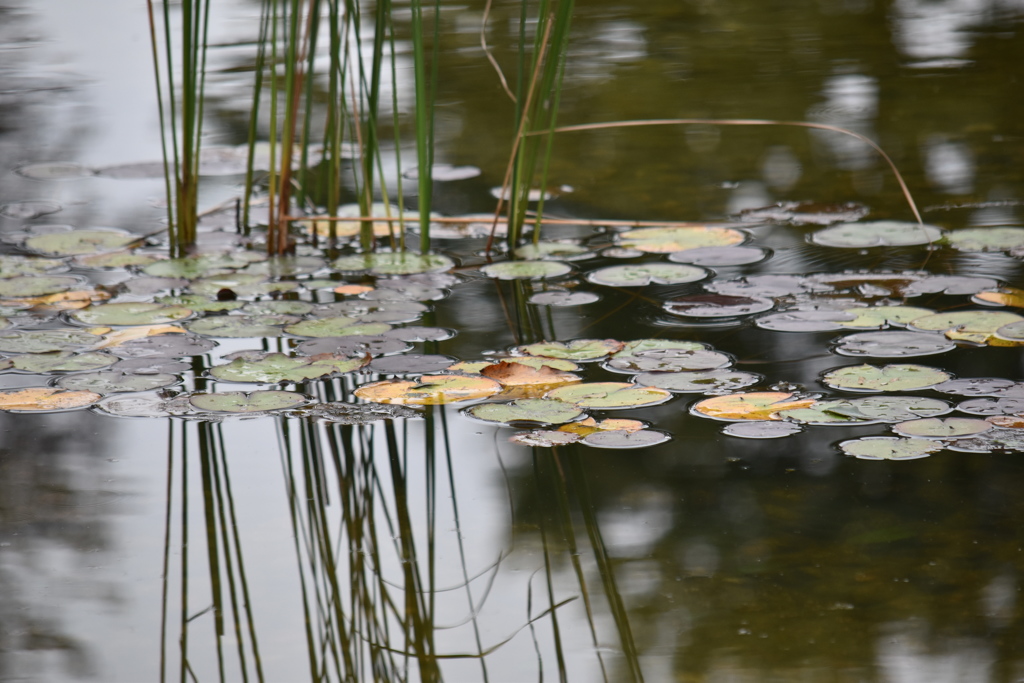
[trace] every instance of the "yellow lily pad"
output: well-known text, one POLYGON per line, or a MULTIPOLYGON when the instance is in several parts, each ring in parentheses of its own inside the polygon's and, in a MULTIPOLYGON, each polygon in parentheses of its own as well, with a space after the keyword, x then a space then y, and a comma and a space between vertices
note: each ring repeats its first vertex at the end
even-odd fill
POLYGON ((748 393, 732 394, 705 399, 692 406, 691 413, 714 419, 726 421, 759 420, 780 420, 780 411, 792 410, 808 408, 815 403, 814 399, 797 397, 793 392, 746 392, 748 393))
POLYGON ((373 383, 357 388, 354 393, 358 398, 379 403, 392 403, 418 405, 436 405, 487 398, 501 391, 500 383, 482 376, 458 375, 423 375, 418 381, 408 380, 387 380, 373 383))
POLYGON ((57 387, 30 387, 16 389, 0 390, 0 411, 15 412, 51 412, 69 410, 87 407, 98 401, 103 397, 99 394, 91 391, 67 391, 57 387))

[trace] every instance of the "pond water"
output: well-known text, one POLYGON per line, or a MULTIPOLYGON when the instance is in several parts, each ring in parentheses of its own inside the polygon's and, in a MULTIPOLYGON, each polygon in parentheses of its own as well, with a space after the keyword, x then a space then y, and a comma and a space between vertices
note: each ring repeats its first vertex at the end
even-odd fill
MULTIPOLYGON (((883 230, 889 245, 853 244, 873 228, 860 225, 837 239, 816 216, 845 204, 851 221, 914 220, 892 173, 868 145, 837 133, 777 126, 743 128, 704 124, 560 133, 551 166, 549 214, 598 222, 546 229, 545 236, 582 241, 587 255, 568 276, 550 281, 494 280, 479 273, 485 238, 436 239, 435 248, 459 260, 454 280, 420 278, 420 293, 381 313, 396 325, 454 329, 454 338, 413 343, 413 352, 495 362, 515 346, 545 341, 658 339, 703 344, 580 364, 585 381, 664 386, 667 400, 628 410, 589 409, 594 418, 636 418, 672 440, 643 448, 535 447, 509 442, 517 430, 470 418, 460 404, 426 407, 420 415, 345 425, 338 409, 230 418, 188 403, 171 419, 163 402, 172 396, 282 388, 212 379, 203 373, 237 350, 292 351, 306 333, 229 338, 187 357, 180 384, 142 394, 159 417, 115 417, 96 408, 42 414, 0 413, 0 681, 266 680, 1006 682, 1024 680, 1023 440, 1019 434, 1024 367, 1020 350, 1024 241, 1011 230, 1004 245, 972 245, 974 229, 1018 228, 1024 196, 1024 3, 1014 0, 837 0, 625 3, 600 0, 577 7, 559 121, 564 124, 681 117, 805 121, 842 127, 876 140, 898 165, 927 223, 943 231, 921 238, 915 225, 883 230), (645 242, 607 221, 698 221, 740 231, 747 248, 705 256, 599 252, 645 242), (541 291, 597 294, 595 302, 560 307, 527 302, 541 291), (864 366, 924 365, 940 375, 917 383, 864 366), (675 263, 667 284, 623 284, 653 264, 675 263), (927 309, 884 313, 875 325, 843 325, 885 304, 927 309), (704 395, 698 369, 733 373, 730 382, 704 395), (910 324, 912 338, 838 338, 910 324), (686 360, 688 376, 662 372, 686 360), (984 319, 943 317, 982 310, 984 319), (746 391, 737 404, 715 399, 746 391)), ((0 238, 12 256, 47 232, 102 227, 150 235, 164 216, 163 179, 134 165, 159 161, 160 147, 144 4, 133 1, 0 0, 0 238)), ((437 162, 481 170, 469 178, 436 183, 435 210, 453 215, 492 211, 510 151, 513 114, 478 43, 483 3, 443 4, 437 162)), ((215 6, 205 143, 228 148, 245 142, 251 53, 260 3, 232 0, 215 6)), ((77 289, 115 294, 115 302, 147 302, 161 286, 138 272, 73 264, 77 289)), ((372 302, 333 290, 341 276, 324 261, 309 272, 276 278, 301 285, 285 294, 239 292, 241 301, 372 302)), ((4 289, 1 304, 15 331, 103 326, 56 309, 4 289)), ((354 389, 384 376, 367 368, 335 378, 282 385, 322 404, 350 399, 354 389)), ((487 33, 499 62, 512 69, 519 5, 496 2, 487 33)), ((23 354, 5 348, 0 388, 40 387, 73 371, 27 371, 23 354)), ((214 208, 237 197, 241 176, 222 170, 204 178, 200 205, 214 208)), ((209 216, 201 239, 226 248, 237 242, 233 208, 209 216)), ((393 88, 400 103, 412 101, 408 45, 402 42, 393 88)), ((388 279, 346 274, 348 280, 389 292, 388 279)), ((167 359, 167 351, 117 351, 120 358, 167 359)), ((639 445, 619 430, 617 445, 639 445)))

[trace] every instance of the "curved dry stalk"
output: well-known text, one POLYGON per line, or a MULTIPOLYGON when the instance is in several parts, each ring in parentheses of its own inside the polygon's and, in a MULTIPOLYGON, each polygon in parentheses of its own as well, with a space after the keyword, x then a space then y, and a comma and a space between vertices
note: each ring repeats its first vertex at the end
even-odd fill
POLYGON ((905 181, 892 160, 882 148, 868 137, 848 129, 826 124, 797 121, 788 121, 753 119, 724 119, 681 118, 671 119, 634 120, 563 126, 545 131, 536 131, 520 134, 524 137, 554 133, 573 132, 616 128, 674 125, 690 125, 694 124, 736 126, 788 126, 830 131, 851 136, 867 144, 883 158, 891 169, 912 212, 919 225, 924 225, 922 217, 905 181))
POLYGON ((480 43, 486 57, 496 73, 503 89, 513 103, 517 102, 517 98, 510 88, 506 78, 500 66, 490 50, 486 40, 486 29, 493 0, 487 0, 482 16, 480 34, 480 43))

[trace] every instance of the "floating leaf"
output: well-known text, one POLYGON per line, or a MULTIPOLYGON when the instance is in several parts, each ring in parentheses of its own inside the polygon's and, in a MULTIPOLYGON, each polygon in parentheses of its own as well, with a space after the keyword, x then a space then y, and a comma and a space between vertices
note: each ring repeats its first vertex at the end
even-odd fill
POLYGON ((71 374, 60 377, 56 382, 57 386, 67 390, 85 390, 104 395, 113 393, 149 391, 174 385, 180 381, 178 376, 165 373, 132 374, 114 370, 71 374))
POLYGON ((542 447, 549 448, 573 443, 578 441, 582 438, 577 434, 569 432, 554 430, 535 430, 527 432, 521 432, 509 438, 509 441, 523 446, 534 447, 542 447))
POLYGON ((601 300, 600 295, 592 292, 580 291, 572 292, 565 290, 552 290, 533 294, 528 300, 529 304, 538 305, 565 307, 591 304, 601 300))
POLYGON ((671 435, 661 430, 644 429, 636 431, 605 430, 593 433, 584 437, 580 443, 584 445, 596 448, 615 449, 632 449, 649 447, 668 442, 672 439, 671 435))
POLYGON ((869 209, 864 205, 852 202, 841 203, 791 202, 779 202, 770 206, 742 210, 738 216, 745 222, 758 222, 767 221, 780 223, 787 222, 798 225, 813 224, 825 225, 841 221, 855 221, 869 213, 869 209))
POLYGON ((101 399, 100 394, 90 391, 68 391, 54 387, 30 387, 0 390, 0 411, 16 413, 29 412, 53 412, 78 409, 86 407, 95 403, 101 399))
POLYGON ((185 307, 146 302, 121 302, 97 305, 78 310, 69 314, 69 318, 86 325, 100 325, 123 326, 165 324, 185 319, 194 315, 193 311, 185 307))
POLYGON ((415 326, 409 326, 390 330, 381 335, 387 338, 407 342, 441 341, 453 338, 457 335, 457 331, 447 328, 415 326))
POLYGON ((533 423, 543 425, 553 425, 566 423, 576 419, 585 414, 580 408, 560 401, 537 398, 523 398, 507 403, 489 403, 481 404, 464 409, 464 414, 482 421, 518 426, 522 423, 533 423))
POLYGON ((572 267, 567 264, 557 261, 531 260, 533 261, 509 261, 485 265, 480 268, 480 272, 489 277, 502 280, 539 280, 556 278, 564 276, 572 271, 572 267))
POLYGON ((933 314, 932 310, 916 307, 892 305, 894 306, 875 306, 864 308, 848 309, 849 313, 853 314, 853 319, 841 321, 837 323, 843 327, 863 329, 881 329, 893 324, 902 325, 916 319, 933 314))
POLYGON ((943 331, 948 338, 983 344, 996 334, 998 329, 1015 322, 1024 321, 1024 317, 1007 311, 972 310, 947 313, 938 313, 914 319, 910 324, 910 329, 926 331, 943 331))
POLYGON ((847 404, 844 400, 838 399, 834 400, 818 400, 808 407, 782 410, 777 413, 781 419, 811 425, 835 425, 842 426, 852 424, 867 424, 873 421, 864 417, 855 416, 834 410, 847 404))
POLYGON ((879 246, 908 246, 934 243, 943 236, 942 230, 936 226, 922 225, 910 222, 890 221, 874 221, 870 222, 855 222, 838 224, 814 233, 810 238, 812 242, 823 246, 853 248, 865 248, 879 246))
POLYGON ((633 432, 648 428, 649 424, 644 421, 620 418, 608 418, 598 421, 590 416, 582 420, 562 425, 558 430, 571 432, 582 436, 586 436, 601 431, 620 431, 633 432))
POLYGON ((93 170, 73 162, 41 162, 21 166, 14 170, 20 175, 36 180, 46 180, 50 181, 79 179, 93 175, 93 170))
POLYGON ((949 275, 928 275, 923 277, 919 277, 907 283, 900 291, 903 296, 908 298, 925 294, 944 293, 950 295, 972 295, 978 292, 998 286, 998 282, 991 278, 949 275))
POLYGON ((1024 429, 1024 416, 1018 415, 998 415, 985 418, 987 422, 996 427, 1011 429, 1024 429))
POLYGON ((999 396, 1016 387, 1017 383, 1012 380, 1000 378, 966 378, 947 381, 932 387, 936 391, 944 393, 966 396, 999 396))
POLYGON ((710 394, 741 389, 757 384, 763 379, 761 375, 739 371, 723 369, 718 369, 700 372, 646 372, 638 374, 632 380, 639 385, 661 388, 674 393, 701 393, 710 394))
POLYGON ((381 420, 406 419, 421 417, 420 412, 416 409, 398 405, 385 405, 376 403, 360 404, 353 404, 341 402, 330 402, 317 404, 297 411, 299 415, 317 418, 343 425, 364 425, 381 420))
POLYGON ((300 316, 308 314, 313 311, 314 305, 308 302, 292 300, 268 300, 266 301, 258 301, 245 304, 243 310, 243 314, 254 315, 293 315, 300 316))
POLYGON ((540 356, 536 357, 530 356, 517 356, 513 357, 506 357, 496 360, 462 361, 451 366, 448 371, 470 374, 479 374, 486 368, 503 364, 511 364, 522 365, 537 371, 541 370, 546 367, 556 371, 573 372, 581 368, 575 363, 565 359, 558 359, 540 356))
POLYGON ((1010 287, 1005 287, 995 291, 983 291, 975 293, 972 298, 975 302, 980 303, 996 304, 1018 308, 1024 308, 1024 290, 1010 287))
POLYGON ((823 375, 822 382, 832 388, 850 391, 874 391, 887 392, 910 391, 929 388, 952 379, 949 374, 936 368, 917 365, 888 365, 880 367, 865 364, 856 366, 848 366, 831 370, 823 375))
POLYGON ((1024 399, 1018 398, 978 398, 961 402, 957 406, 957 410, 970 414, 986 416, 1011 415, 1024 414, 1024 399))
POLYGON ((671 253, 667 256, 669 261, 700 266, 713 267, 727 267, 752 264, 764 260, 770 255, 769 251, 758 247, 738 246, 725 246, 721 247, 699 247, 671 253))
POLYGON ((854 313, 844 310, 826 310, 792 310, 768 314, 757 318, 754 322, 757 327, 774 331, 791 332, 809 332, 830 331, 842 329, 841 322, 855 319, 854 313))
POLYGON ((185 307, 197 312, 225 312, 239 309, 246 305, 246 302, 234 300, 221 301, 204 296, 195 294, 184 294, 186 295, 168 296, 157 297, 156 302, 168 305, 176 305, 185 307))
POLYGON ((868 437, 840 442, 838 446, 847 455, 866 460, 906 460, 922 458, 942 450, 943 444, 932 440, 891 437, 868 437))
POLYGON ((710 345, 704 343, 691 341, 670 339, 640 339, 622 343, 622 347, 614 352, 615 357, 634 356, 644 356, 653 352, 676 351, 694 351, 710 349, 710 345))
POLYGON ((67 351, 95 346, 104 340, 101 336, 79 330, 67 329, 46 329, 42 330, 24 330, 6 331, 0 334, 0 352, 13 353, 44 353, 58 351, 67 351))
POLYGON ((1024 320, 1018 320, 998 327, 995 332, 995 336, 1001 339, 1012 341, 1024 341, 1024 320))
POLYGON ((549 386, 571 383, 581 381, 580 377, 570 372, 562 372, 547 364, 535 368, 523 363, 500 361, 499 362, 485 367, 479 371, 482 375, 498 381, 505 386, 532 386, 536 385, 549 386))
POLYGON ((559 342, 541 342, 518 347, 515 352, 527 355, 566 359, 583 362, 599 360, 622 349, 623 343, 615 340, 607 339, 603 340, 587 339, 578 339, 567 343, 559 342))
POLYGON ((1024 247, 1024 228, 1018 227, 996 227, 969 228, 961 228, 947 233, 945 241, 949 246, 960 251, 973 252, 1007 251, 1024 247))
POLYGON ((134 267, 138 268, 148 266, 161 260, 161 257, 154 254, 134 252, 134 251, 121 250, 112 252, 93 254, 83 254, 74 257, 73 262, 76 267, 98 270, 123 269, 134 267))
POLYGON ((40 374, 71 372, 81 372, 101 369, 112 365, 118 361, 117 357, 101 352, 75 353, 64 351, 15 356, 11 359, 12 367, 18 371, 40 374))
POLYGON ((719 247, 736 245, 746 241, 746 234, 738 230, 728 228, 705 226, 688 227, 642 228, 621 233, 616 236, 616 241, 620 246, 650 253, 668 253, 703 247, 719 247))
POLYGON ((531 243, 515 248, 515 254, 519 259, 534 260, 563 260, 570 261, 584 259, 594 255, 592 251, 586 247, 575 243, 563 242, 543 241, 535 244, 531 243))
POLYGON ((750 420, 780 420, 779 411, 811 407, 816 400, 809 398, 799 398, 796 394, 788 392, 750 392, 748 393, 732 394, 705 399, 693 405, 690 410, 694 414, 714 419, 727 421, 750 420))
POLYGON ((734 422, 727 425, 722 429, 722 433, 731 436, 752 439, 763 439, 784 438, 801 432, 804 428, 799 424, 794 422, 772 421, 753 420, 744 422, 734 422))
POLYGON ((411 349, 411 345, 402 341, 382 336, 351 335, 344 337, 328 337, 312 339, 303 342, 296 347, 297 352, 304 355, 316 355, 322 353, 331 353, 350 357, 379 356, 402 353, 411 349))
POLYGON ((454 262, 445 256, 433 254, 395 253, 375 252, 364 254, 341 257, 332 263, 332 267, 336 270, 346 272, 359 272, 368 270, 374 274, 385 275, 398 275, 446 271, 454 267, 454 262))
POLYGON ((833 287, 814 278, 798 275, 753 275, 724 280, 714 280, 703 285, 706 290, 719 294, 733 296, 761 299, 808 293, 829 292, 835 291, 833 287))
POLYGON ((74 276, 44 275, 24 275, 0 278, 0 298, 22 298, 39 297, 68 291, 75 287, 81 286, 83 282, 81 278, 74 276))
POLYGON ((881 331, 852 334, 836 340, 834 350, 839 354, 849 356, 890 357, 915 357, 943 353, 956 349, 955 344, 946 338, 931 334, 925 333, 898 331, 881 331))
POLYGON ((632 355, 617 354, 604 363, 603 367, 613 372, 624 373, 651 372, 676 372, 710 370, 726 367, 734 361, 731 357, 723 353, 706 349, 691 350, 671 349, 662 349, 636 352, 632 355))
POLYGON ((847 399, 831 405, 831 410, 836 413, 876 422, 897 422, 924 417, 932 417, 950 412, 953 408, 948 402, 937 399, 911 396, 867 396, 847 399))
POLYGON ((371 336, 380 335, 392 329, 390 324, 382 323, 365 323, 350 317, 343 316, 339 317, 306 320, 286 326, 285 331, 292 335, 317 338, 322 337, 340 337, 352 335, 371 336))
POLYGON ((27 275, 37 275, 57 270, 65 270, 67 267, 63 260, 57 259, 47 259, 38 257, 13 254, 0 254, 0 278, 9 278, 27 275))
POLYGON ((710 274, 707 270, 694 266, 680 264, 658 263, 644 264, 609 266, 586 274, 587 280, 593 283, 615 287, 624 287, 645 286, 651 284, 661 284, 668 285, 695 282, 706 278, 710 274))
POLYGON ((381 374, 398 375, 436 373, 446 369, 459 359, 450 356, 435 354, 403 354, 380 357, 374 360, 368 365, 368 370, 381 374))
POLYGON ((295 320, 292 316, 268 316, 224 315, 199 319, 188 322, 185 326, 190 332, 204 336, 226 338, 279 337, 283 332, 281 326, 295 320))
POLYGON ((651 406, 671 400, 672 394, 666 390, 650 387, 643 387, 628 383, 608 382, 573 384, 554 389, 546 393, 543 397, 573 404, 581 408, 606 409, 620 409, 651 406))
POLYGON ((211 351, 219 345, 213 340, 192 335, 180 334, 157 334, 157 335, 121 342, 113 344, 109 341, 104 344, 102 348, 111 347, 111 352, 123 358, 181 358, 202 355, 211 351))
POLYGON ((48 256, 72 256, 121 249, 138 240, 139 236, 126 231, 94 228, 61 232, 44 233, 29 237, 22 245, 27 249, 48 256))
POLYGON ((670 313, 680 316, 702 318, 726 318, 760 313, 772 309, 776 303, 771 299, 747 296, 738 296, 712 293, 686 296, 675 298, 664 303, 663 308, 670 313))
POLYGON ((935 439, 950 439, 976 435, 991 428, 993 424, 979 419, 950 417, 952 418, 927 418, 908 421, 893 425, 892 430, 900 435, 910 437, 921 437, 935 439))
MULTIPOLYGON (((377 202, 370 205, 369 210, 369 216, 385 218, 394 217, 394 221, 381 220, 372 222, 372 229, 375 237, 387 237, 393 234, 397 234, 401 231, 402 225, 398 219, 402 218, 406 223, 419 218, 418 212, 407 211, 403 214, 397 206, 377 202)), ((318 235, 325 237, 331 236, 333 222, 333 232, 338 237, 353 237, 359 235, 364 224, 362 221, 349 220, 345 221, 314 220, 304 221, 299 224, 307 229, 313 228, 318 235)), ((363 212, 358 204, 347 204, 338 207, 337 216, 341 218, 354 218, 362 216, 363 212)))
POLYGON ((272 390, 265 391, 239 392, 194 393, 189 396, 189 402, 198 409, 210 411, 234 413, 258 413, 296 408, 309 402, 310 398, 300 393, 272 390))
POLYGON ((486 398, 501 391, 501 384, 488 378, 462 375, 423 375, 418 381, 402 380, 388 380, 365 385, 356 389, 354 394, 359 398, 380 403, 392 403, 422 405, 437 405, 486 398))
POLYGON ((327 354, 320 354, 315 356, 293 357, 278 353, 260 354, 258 358, 236 358, 226 365, 220 365, 210 368, 208 372, 210 376, 221 381, 238 382, 279 383, 285 382, 298 383, 325 378, 358 370, 369 361, 365 358, 352 358, 327 354))
POLYGON ((259 274, 274 278, 292 277, 314 273, 327 267, 327 261, 318 256, 302 255, 280 255, 263 258, 257 262, 249 264, 245 269, 246 272, 259 274))
POLYGON ((183 414, 191 411, 192 407, 187 401, 187 397, 178 397, 174 399, 167 399, 153 393, 142 393, 107 396, 94 405, 94 409, 107 415, 115 417, 136 418, 159 418, 183 414), (184 406, 180 400, 184 398, 184 406))

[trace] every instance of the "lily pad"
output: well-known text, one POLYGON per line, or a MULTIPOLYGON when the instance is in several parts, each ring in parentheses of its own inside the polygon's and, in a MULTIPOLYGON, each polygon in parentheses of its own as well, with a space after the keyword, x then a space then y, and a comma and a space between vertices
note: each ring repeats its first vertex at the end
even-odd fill
POLYGON ((1017 383, 1012 380, 1000 378, 964 378, 947 381, 932 387, 935 391, 962 396, 1000 396, 1017 387, 1017 383))
POLYGON ((535 305, 566 307, 584 305, 595 303, 601 300, 601 296, 593 292, 582 291, 550 290, 551 291, 539 292, 534 294, 528 299, 528 303, 535 305))
POLYGON ((581 436, 575 433, 556 430, 535 430, 531 431, 518 433, 510 438, 509 441, 523 446, 548 448, 571 444, 581 440, 581 436))
POLYGON ((944 353, 955 349, 956 345, 945 337, 921 332, 891 331, 879 331, 853 334, 836 340, 834 349, 837 354, 849 356, 863 356, 884 358, 891 357, 916 357, 944 353))
POLYGON ((920 365, 888 365, 880 367, 865 364, 856 366, 848 366, 831 370, 823 375, 822 383, 832 388, 850 391, 892 392, 917 390, 929 388, 952 379, 951 375, 939 369, 920 365))
POLYGON ((85 325, 120 326, 147 325, 165 324, 185 319, 195 315, 192 310, 184 307, 147 302, 121 302, 90 306, 68 314, 71 319, 85 325))
POLYGON ((635 356, 645 356, 653 352, 678 351, 694 351, 710 349, 710 345, 704 343, 684 340, 653 338, 628 341, 623 343, 621 348, 614 352, 614 357, 635 356))
POLYGON ((580 339, 565 343, 561 342, 541 342, 518 347, 515 352, 527 355, 565 359, 583 362, 599 360, 622 349, 623 343, 615 340, 580 339))
POLYGON ((652 284, 661 284, 666 285, 690 283, 705 279, 709 275, 709 271, 695 266, 665 263, 642 264, 610 266, 588 273, 586 279, 592 283, 615 287, 629 287, 646 286, 652 284))
POLYGON ((766 298, 708 293, 679 297, 668 301, 663 304, 663 308, 670 313, 684 317, 707 318, 727 318, 753 314, 771 310, 775 305, 774 300, 766 298))
POLYGON ((837 445, 845 454, 859 459, 874 460, 908 460, 926 457, 943 449, 942 443, 925 439, 917 439, 879 436, 844 441, 837 445))
POLYGON ((451 269, 456 264, 450 259, 442 255, 432 254, 396 253, 375 252, 366 254, 347 256, 339 258, 332 263, 332 267, 336 270, 344 272, 356 272, 369 271, 374 274, 385 275, 397 275, 434 272, 443 272, 451 269))
POLYGON ((644 429, 636 431, 604 430, 587 435, 580 441, 582 445, 598 448, 613 449, 633 449, 649 447, 665 443, 672 440, 671 434, 660 430, 644 429))
POLYGON ((993 227, 967 228, 961 228, 947 233, 945 241, 949 246, 960 251, 973 252, 1008 251, 1024 247, 1024 228, 1018 227, 993 227))
POLYGON ((832 331, 842 329, 841 323, 855 318, 854 313, 846 310, 820 309, 812 310, 791 310, 772 313, 757 318, 753 323, 758 327, 774 331, 789 332, 809 332, 832 331))
POLYGON ((834 409, 846 405, 846 401, 839 399, 831 400, 818 400, 808 407, 782 410, 778 414, 781 419, 809 425, 821 425, 844 426, 854 424, 870 424, 873 420, 840 412, 834 409))
POLYGON ((409 326, 393 329, 386 332, 381 336, 405 342, 416 342, 441 341, 453 338, 457 335, 456 331, 448 328, 416 326, 409 326))
POLYGON ((239 392, 194 393, 189 396, 189 401, 194 407, 208 411, 235 413, 259 413, 277 411, 296 408, 310 402, 309 397, 299 393, 286 391, 266 390, 267 391, 239 392))
POLYGON ((809 237, 813 243, 824 246, 850 248, 864 248, 880 246, 908 246, 934 243, 942 237, 942 230, 936 226, 922 225, 910 222, 892 221, 872 221, 864 222, 841 223, 816 232, 809 237))
POLYGON ((751 275, 737 278, 722 280, 714 280, 703 285, 706 290, 724 295, 762 299, 794 295, 836 291, 833 287, 814 278, 801 275, 792 275, 780 274, 776 275, 766 274, 764 275, 751 275))
POLYGON ((752 439, 765 439, 784 438, 802 432, 803 428, 800 424, 793 422, 755 420, 743 422, 734 422, 727 425, 722 429, 722 433, 731 436, 752 439))
POLYGON ((0 411, 16 413, 38 412, 55 412, 79 409, 92 405, 102 398, 100 394, 90 391, 70 391, 55 387, 29 387, 23 388, 0 390, 0 411))
POLYGON ((1011 287, 1004 287, 994 291, 981 291, 973 295, 972 300, 977 303, 986 304, 994 304, 1019 308, 1024 308, 1024 290, 1011 287))
POLYGON ((203 318, 186 323, 186 327, 190 332, 205 336, 219 338, 240 338, 277 337, 283 334, 282 325, 295 321, 294 317, 268 316, 224 315, 203 318))
POLYGON ((1024 321, 1024 317, 1007 311, 976 310, 938 313, 914 319, 910 324, 910 329, 926 331, 943 331, 947 337, 951 339, 983 344, 989 341, 999 329, 1009 324, 1024 321))
POLYGON ((285 326, 284 330, 290 334, 297 336, 318 338, 323 337, 342 337, 351 335, 372 336, 380 335, 392 329, 391 325, 384 323, 368 323, 352 317, 342 316, 340 317, 306 320, 285 326))
POLYGON ((616 236, 616 241, 620 246, 650 253, 668 253, 703 247, 719 247, 736 245, 746 241, 746 234, 736 229, 708 226, 693 226, 689 227, 656 227, 633 230, 621 233, 616 236))
POLYGON ((1024 414, 1024 399, 1016 398, 977 398, 961 402, 957 406, 958 411, 970 414, 983 416, 1016 415, 1024 414))
POLYGON ((58 259, 51 259, 13 254, 0 254, 0 278, 9 278, 26 275, 37 275, 67 268, 65 261, 58 259))
POLYGON ((576 419, 585 414, 579 407, 555 400, 532 398, 525 398, 506 403, 489 403, 481 404, 464 409, 464 414, 482 421, 517 426, 523 423, 530 423, 542 425, 553 425, 566 423, 576 419))
POLYGON ((45 329, 43 330, 17 330, 0 333, 0 352, 13 353, 41 353, 76 350, 94 346, 102 342, 103 337, 80 330, 68 329, 45 329))
POLYGON ((162 260, 159 256, 153 254, 122 250, 111 252, 92 254, 83 254, 74 257, 73 262, 76 267, 97 270, 105 270, 124 269, 132 267, 139 268, 147 266, 162 260))
POLYGON ((520 365, 539 372, 544 369, 566 372, 575 372, 581 368, 577 364, 569 360, 538 356, 515 356, 489 360, 473 361, 462 361, 451 366, 448 371, 469 374, 480 374, 483 370, 493 367, 491 372, 500 376, 508 373, 500 366, 515 365, 520 365))
MULTIPOLYGON (((480 369, 479 373, 491 379, 497 380, 505 386, 510 387, 539 386, 548 387, 582 381, 580 377, 570 372, 561 371, 548 364, 532 367, 528 364, 503 360, 480 369)), ((558 363, 556 359, 551 363, 558 363)))
POLYGON ((266 353, 255 359, 239 357, 224 365, 215 366, 209 369, 208 374, 218 380, 232 382, 281 383, 285 382, 298 383, 325 378, 358 370, 369 361, 365 358, 353 358, 328 354, 322 354, 314 356, 294 357, 279 353, 266 353))
POLYGON ((130 340, 110 347, 110 351, 121 358, 181 358, 197 356, 208 353, 219 345, 213 340, 196 336, 183 334, 159 334, 159 335, 130 340))
POLYGON ((26 249, 48 256, 72 256, 121 249, 138 240, 138 235, 122 230, 96 228, 47 233, 31 236, 22 244, 26 249))
POLYGON ((417 418, 422 416, 419 410, 398 405, 387 405, 375 403, 359 404, 340 402, 320 403, 297 410, 294 414, 304 417, 312 417, 343 425, 365 425, 382 420, 405 419, 417 418))
POLYGON ((745 246, 725 246, 721 247, 699 247, 671 253, 668 256, 668 260, 674 262, 709 267, 725 267, 745 265, 759 262, 768 258, 770 252, 762 248, 745 246))
POLYGON ((83 284, 83 280, 75 276, 43 275, 24 275, 0 278, 0 298, 17 298, 36 297, 68 291, 83 284))
POLYGON ((832 405, 831 410, 837 413, 871 421, 892 423, 926 417, 933 417, 951 412, 952 406, 945 401, 933 398, 909 396, 866 396, 847 399, 832 405))
POLYGON ((995 336, 1001 339, 1012 341, 1024 341, 1024 320, 1018 320, 998 327, 995 332, 995 336))
POLYGON ((355 395, 362 399, 379 403, 391 403, 421 405, 437 405, 486 398, 501 391, 501 384, 488 378, 462 375, 423 375, 418 381, 402 380, 388 380, 361 386, 355 390, 355 395))
POLYGON ((310 356, 322 353, 328 353, 352 357, 375 356, 382 356, 400 353, 413 349, 411 345, 405 342, 383 336, 351 335, 344 337, 329 337, 310 339, 299 344, 295 349, 298 353, 310 356))
POLYGON ((16 370, 29 373, 42 374, 72 372, 82 372, 96 370, 110 366, 117 362, 118 358, 109 354, 101 352, 92 352, 76 353, 64 351, 21 355, 11 358, 12 367, 16 370))
POLYGON ((263 258, 256 262, 250 264, 245 268, 246 272, 254 273, 274 278, 292 277, 314 273, 327 267, 327 261, 318 256, 309 256, 283 255, 263 258))
POLYGON ((400 355, 383 356, 372 361, 367 368, 369 371, 381 374, 400 375, 436 373, 446 369, 459 359, 450 356, 435 354, 404 354, 400 355))
POLYGON ((556 278, 564 276, 572 271, 572 267, 559 261, 530 260, 528 261, 509 261, 490 264, 481 267, 480 272, 489 277, 501 280, 539 280, 556 278))
POLYGON ((624 409, 657 405, 672 399, 672 394, 666 390, 652 387, 644 387, 633 384, 613 382, 572 384, 554 389, 546 393, 543 397, 572 404, 585 409, 624 409))
POLYGON ((861 329, 881 329, 894 324, 903 325, 919 318, 935 313, 928 309, 916 307, 891 305, 893 306, 875 306, 864 308, 847 309, 849 313, 853 315, 853 320, 843 320, 837 323, 842 327, 861 329))
POLYGON ((60 377, 55 384, 63 389, 79 391, 84 390, 104 395, 113 393, 149 391, 174 385, 181 381, 177 375, 163 373, 134 374, 111 370, 71 374, 60 377))
POLYGON ((646 372, 638 374, 632 380, 639 385, 661 388, 676 393, 695 393, 714 394, 742 389, 756 384, 763 379, 761 375, 739 371, 724 369, 717 369, 700 372, 646 372))
POLYGON ((803 398, 791 392, 750 392, 717 396, 699 401, 690 408, 690 412, 696 415, 724 421, 765 420, 780 420, 779 411, 811 407, 816 400, 811 398, 803 398))
POLYGON ((234 300, 221 301, 197 294, 186 294, 182 295, 157 297, 156 301, 161 304, 182 306, 197 312, 224 312, 237 310, 245 306, 247 302, 234 300))
POLYGON ((586 436, 601 431, 617 431, 636 432, 650 427, 649 423, 639 420, 620 418, 606 418, 599 421, 590 416, 580 420, 565 424, 559 427, 560 431, 572 432, 581 436, 586 436))
POLYGON ((250 315, 292 315, 299 316, 306 315, 313 311, 314 305, 308 302, 295 300, 269 300, 265 301, 258 301, 245 304, 242 313, 250 315))
POLYGON ((613 372, 624 373, 653 372, 677 372, 711 370, 725 367, 732 364, 733 358, 723 353, 706 349, 692 350, 665 349, 636 352, 632 355, 617 354, 603 364, 604 368, 613 372))
POLYGON ((908 421, 895 424, 892 428, 894 432, 902 436, 935 439, 949 439, 973 436, 992 428, 992 424, 981 419, 952 417, 950 418, 927 418, 908 421))
POLYGON ((515 250, 515 254, 519 259, 534 260, 550 260, 557 261, 561 260, 570 261, 584 259, 594 256, 593 250, 579 244, 566 242, 553 242, 543 241, 535 244, 531 243, 519 247, 515 250))

